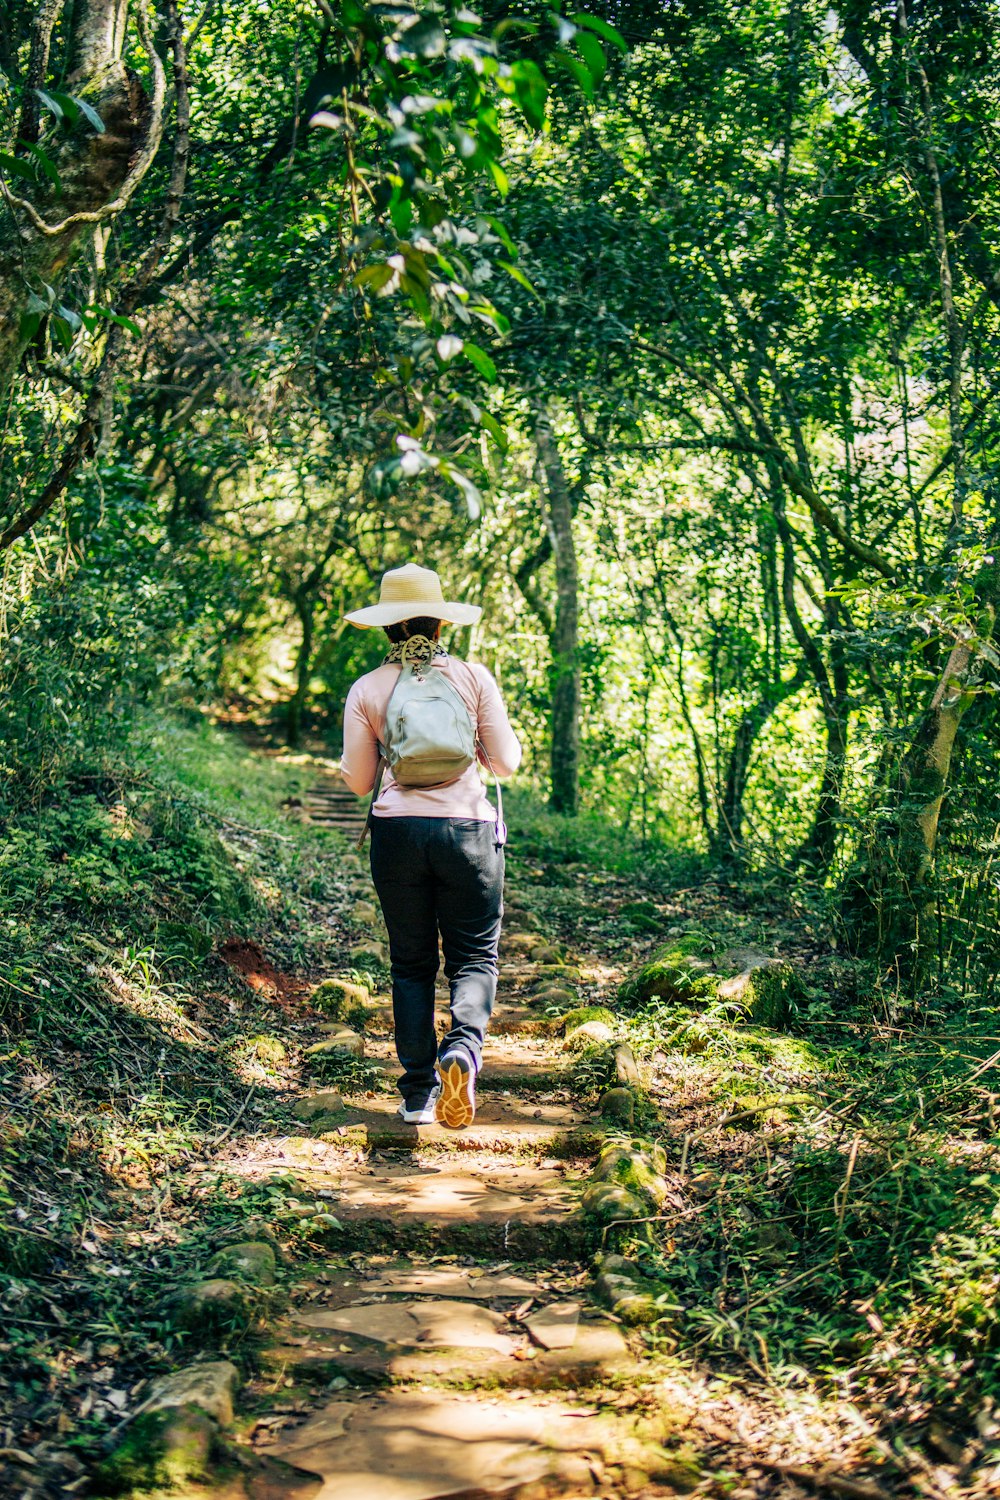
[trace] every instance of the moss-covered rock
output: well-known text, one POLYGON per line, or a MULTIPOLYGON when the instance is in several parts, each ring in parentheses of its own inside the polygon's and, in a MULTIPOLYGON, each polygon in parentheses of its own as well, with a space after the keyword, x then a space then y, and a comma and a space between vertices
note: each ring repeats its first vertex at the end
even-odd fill
POLYGON ((618 1087, 606 1091, 600 1098, 598 1107, 600 1115, 606 1120, 631 1126, 634 1122, 635 1108, 635 1096, 629 1088, 618 1087))
POLYGON ((325 1090, 299 1100, 294 1107, 293 1114, 298 1120, 311 1121, 340 1113, 344 1108, 344 1099, 338 1090, 325 1090))
POLYGON ((635 931, 652 932, 661 931, 663 926, 663 918, 654 904, 646 899, 623 904, 619 909, 618 916, 623 920, 635 931))
POLYGON ((530 957, 533 962, 545 965, 561 965, 564 957, 562 950, 557 946, 543 941, 537 942, 530 951, 530 957))
POLYGON ((595 1280, 594 1289, 596 1297, 625 1323, 631 1326, 647 1326, 664 1317, 664 1311, 657 1301, 655 1292, 648 1283, 642 1285, 634 1278, 603 1268, 595 1280))
POLYGON ((661 949, 621 986, 620 998, 629 1005, 657 998, 680 1002, 690 1009, 702 1010, 715 1003, 726 1004, 756 1024, 777 1027, 787 1023, 797 978, 791 963, 743 946, 723 949, 703 932, 692 932, 678 937, 661 949))
POLYGON ((352 965, 362 970, 370 972, 383 968, 388 961, 388 953, 384 944, 377 941, 369 941, 351 948, 349 955, 352 965))
POLYGON ((193 1406, 142 1413, 129 1425, 119 1446, 96 1467, 90 1492, 101 1499, 153 1492, 164 1495, 190 1495, 191 1484, 206 1484, 211 1478, 214 1458, 218 1449, 218 1430, 215 1422, 204 1412, 193 1406))
POLYGON ((544 1006, 560 1007, 564 1012, 575 1007, 579 999, 578 992, 573 989, 548 982, 532 993, 532 1003, 544 1006))
POLYGON ((179 1331, 196 1334, 207 1339, 218 1333, 224 1333, 247 1327, 251 1317, 251 1303, 245 1286, 229 1278, 215 1277, 180 1287, 167 1296, 162 1306, 163 1316, 172 1328, 179 1331))
POLYGON ((367 986, 344 979, 330 978, 318 985, 311 994, 311 1003, 318 1009, 335 1020, 343 1020, 350 1009, 369 1004, 371 997, 371 992, 367 986))
POLYGON ((598 1005, 592 1005, 578 1008, 567 1013, 562 1017, 560 1023, 563 1034, 568 1036, 581 1027, 592 1022, 598 1022, 613 1028, 616 1023, 616 1019, 613 1013, 606 1007, 598 1005))
POLYGON ((602 1150, 592 1171, 592 1180, 596 1182, 608 1182, 620 1185, 645 1205, 644 1212, 657 1211, 665 1199, 668 1189, 662 1174, 665 1167, 665 1159, 660 1148, 641 1149, 635 1145, 608 1144, 602 1150))
POLYGON ((589 1047, 598 1047, 605 1046, 613 1041, 614 1035, 612 1027, 604 1021, 590 1020, 576 1026, 566 1035, 563 1045, 565 1050, 574 1051, 582 1051, 589 1047))
POLYGON ((545 984, 554 981, 567 984, 579 984, 583 982, 583 975, 578 966, 562 963, 540 965, 536 975, 534 989, 541 989, 545 984))
POLYGON ((347 1056, 362 1057, 365 1050, 364 1038, 344 1025, 325 1040, 308 1047, 304 1055, 309 1067, 315 1071, 322 1072, 327 1059, 347 1056))
POLYGON ((206 1268, 210 1276, 232 1279, 252 1286, 269 1287, 274 1285, 276 1272, 276 1259, 274 1251, 270 1245, 264 1242, 245 1242, 227 1246, 213 1257, 206 1268))
MULTIPOLYGON (((585 1213, 602 1225, 606 1225, 616 1221, 642 1220, 650 1211, 647 1203, 618 1182, 593 1181, 585 1190, 580 1201, 585 1213)), ((647 1226, 636 1224, 637 1231, 642 1233, 647 1226)))
POLYGON ((236 1366, 229 1361, 208 1361, 194 1364, 153 1381, 147 1397, 142 1404, 142 1410, 148 1413, 194 1407, 210 1417, 222 1427, 228 1427, 233 1421, 235 1395, 240 1385, 240 1375, 236 1366))

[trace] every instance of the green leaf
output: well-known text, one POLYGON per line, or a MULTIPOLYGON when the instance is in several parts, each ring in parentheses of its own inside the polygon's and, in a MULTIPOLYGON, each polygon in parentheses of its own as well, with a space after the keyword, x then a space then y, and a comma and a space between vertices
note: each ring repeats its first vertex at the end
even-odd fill
POLYGON ((490 383, 495 383, 497 379, 497 370, 494 361, 481 347, 472 343, 466 342, 462 351, 465 356, 478 372, 490 383))
POLYGON ((65 112, 63 107, 53 95, 41 89, 34 90, 44 109, 53 115, 58 124, 65 119, 65 112))
POLYGON ((495 184, 502 197, 506 196, 509 190, 509 179, 499 163, 491 159, 489 162, 489 168, 495 184))
POLYGON ((354 276, 354 284, 358 287, 368 287, 375 291, 379 290, 391 280, 394 274, 394 268, 386 263, 380 263, 373 266, 365 267, 354 276))
POLYGON ((493 438, 497 446, 502 453, 506 453, 510 447, 506 432, 497 419, 487 412, 481 412, 481 424, 493 438))
MULTIPOLYGON (((74 124, 82 116, 92 127, 96 133, 104 133, 106 128, 100 115, 87 101, 77 96, 55 90, 51 90, 44 94, 50 105, 54 103, 61 108, 69 124, 74 124)), ((41 98, 42 91, 36 91, 41 98)))
POLYGON ((595 91, 594 80, 590 71, 580 60, 561 49, 557 49, 552 53, 553 59, 557 60, 576 81, 581 90, 589 100, 593 100, 595 91))
POLYGON ((26 162, 14 156, 7 153, 0 152, 0 168, 4 173, 11 174, 32 185, 37 181, 36 174, 26 162))
POLYGON ((607 68, 607 61, 604 51, 596 37, 586 31, 578 33, 576 44, 585 64, 596 82, 603 78, 607 68))
POLYGON ((510 234, 501 220, 494 215, 488 214, 483 216, 489 226, 501 241, 510 256, 515 259, 518 252, 515 244, 510 234))
POLYGON ((513 63, 511 70, 515 85, 516 97, 526 121, 536 130, 543 130, 546 120, 546 104, 548 88, 545 78, 537 64, 528 58, 513 63))
POLYGON ((624 53, 629 50, 628 44, 620 32, 612 25, 600 17, 589 15, 585 13, 575 13, 571 18, 578 26, 589 29, 606 41, 615 46, 624 53))
POLYGON ((442 56, 446 50, 447 40, 446 34, 439 20, 435 16, 428 15, 423 17, 399 36, 398 42, 399 50, 405 55, 429 58, 442 56))
POLYGON ((36 143, 27 143, 27 149, 38 164, 44 174, 54 185, 57 191, 61 193, 61 181, 59 173, 54 163, 41 146, 36 143))
POLYGON ((501 267, 517 282, 536 297, 540 295, 537 291, 528 277, 517 267, 502 259, 498 259, 497 264, 501 267))

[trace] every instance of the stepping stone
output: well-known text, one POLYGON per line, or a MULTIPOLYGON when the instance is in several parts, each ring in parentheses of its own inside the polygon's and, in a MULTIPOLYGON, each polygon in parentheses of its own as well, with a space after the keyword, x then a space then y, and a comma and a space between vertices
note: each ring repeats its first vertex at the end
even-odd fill
POLYGON ((344 1171, 331 1207, 344 1229, 326 1234, 328 1242, 371 1245, 375 1242, 408 1250, 434 1246, 460 1253, 498 1253, 520 1257, 550 1242, 554 1248, 578 1250, 588 1230, 585 1219, 576 1210, 576 1198, 559 1173, 519 1165, 494 1168, 487 1183, 478 1172, 442 1171, 401 1165, 387 1168, 375 1176, 360 1171, 344 1171))
POLYGON ((554 1302, 541 1308, 524 1319, 524 1323, 535 1343, 548 1350, 570 1348, 576 1341, 582 1304, 577 1301, 554 1302))
POLYGON ((419 1272, 382 1276, 365 1282, 365 1291, 390 1293, 435 1295, 446 1298, 464 1298, 487 1301, 497 1298, 508 1298, 522 1300, 527 1297, 541 1297, 546 1294, 539 1285, 520 1276, 506 1273, 476 1276, 457 1273, 443 1267, 430 1267, 419 1272))
POLYGON ((590 1467, 574 1449, 586 1435, 567 1404, 529 1399, 508 1403, 479 1396, 458 1396, 445 1393, 392 1391, 354 1403, 339 1402, 294 1430, 283 1432, 271 1452, 293 1467, 320 1476, 324 1484, 314 1500, 431 1500, 467 1492, 500 1494, 545 1480, 559 1482, 564 1493, 578 1486, 587 1494, 592 1490, 590 1467), (339 1436, 328 1436, 331 1428, 343 1428, 339 1436))
POLYGON ((504 1317, 485 1308, 459 1301, 430 1300, 416 1303, 358 1304, 345 1308, 300 1314, 298 1321, 308 1327, 334 1330, 389 1344, 451 1348, 486 1349, 510 1356, 520 1346, 517 1339, 499 1332, 506 1322, 504 1317))

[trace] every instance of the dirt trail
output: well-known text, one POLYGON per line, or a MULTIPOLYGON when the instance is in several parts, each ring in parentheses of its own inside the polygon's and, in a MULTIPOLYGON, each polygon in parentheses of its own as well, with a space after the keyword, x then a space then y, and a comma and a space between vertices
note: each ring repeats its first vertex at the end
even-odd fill
MULTIPOLYGON (((325 1500, 427 1500, 446 1495, 591 1496, 676 1494, 699 1481, 676 1416, 643 1401, 641 1343, 590 1297, 587 1265, 595 1234, 579 1208, 580 1187, 605 1137, 602 1122, 578 1107, 571 1086, 572 1056, 548 1030, 545 991, 535 996, 543 966, 510 951, 529 945, 534 924, 524 911, 506 922, 499 1005, 480 1081, 477 1119, 465 1132, 407 1125, 398 1118, 388 1003, 372 1003, 365 1018, 366 1055, 385 1067, 386 1090, 312 1119, 309 1136, 266 1145, 240 1165, 249 1173, 293 1171, 297 1199, 329 1211, 328 1244, 339 1257, 337 1269, 315 1268, 293 1288, 290 1308, 265 1355, 263 1375, 247 1394, 255 1414, 248 1436, 260 1458, 281 1460, 254 1484, 254 1500, 300 1495, 325 1500)), ((439 1027, 446 1027, 446 993, 439 994, 439 1027)), ((323 1107, 320 1096, 300 1112, 323 1107)))

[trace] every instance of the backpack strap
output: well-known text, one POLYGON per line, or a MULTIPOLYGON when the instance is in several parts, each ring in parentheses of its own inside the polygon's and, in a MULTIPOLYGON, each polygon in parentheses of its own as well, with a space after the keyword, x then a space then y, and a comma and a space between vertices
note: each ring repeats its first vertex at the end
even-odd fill
POLYGON ((384 774, 388 763, 384 751, 380 745, 380 756, 375 780, 363 828, 356 842, 355 848, 359 851, 363 849, 365 842, 370 831, 373 809, 378 799, 384 774))
POLYGON ((489 754, 481 740, 477 739, 477 749, 481 751, 494 782, 497 799, 497 811, 495 823, 495 841, 497 849, 505 847, 507 839, 507 829, 503 814, 502 791, 500 781, 493 767, 489 754))

